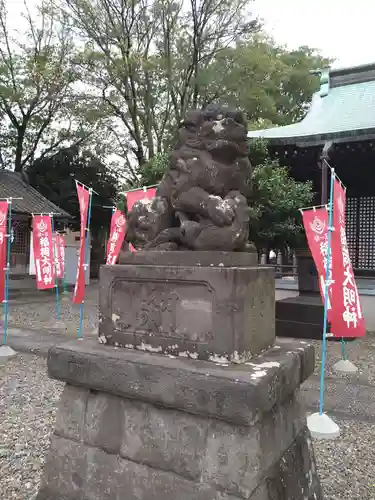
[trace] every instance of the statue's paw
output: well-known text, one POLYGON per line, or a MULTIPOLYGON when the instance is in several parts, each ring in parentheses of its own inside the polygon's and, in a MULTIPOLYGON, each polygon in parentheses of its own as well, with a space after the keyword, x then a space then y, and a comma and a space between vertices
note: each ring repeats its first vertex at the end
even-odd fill
POLYGON ((153 250, 162 251, 173 251, 178 250, 179 246, 175 243, 171 242, 166 242, 168 243, 163 243, 153 248, 153 250))
POLYGON ((208 210, 209 216, 214 224, 218 226, 224 226, 231 225, 235 216, 235 213, 233 209, 229 200, 223 200, 219 197, 210 197, 210 201, 208 206, 208 210))
POLYGON ((199 223, 192 221, 185 221, 180 225, 181 237, 182 241, 186 244, 191 245, 197 237, 198 237, 201 230, 201 227, 199 223))

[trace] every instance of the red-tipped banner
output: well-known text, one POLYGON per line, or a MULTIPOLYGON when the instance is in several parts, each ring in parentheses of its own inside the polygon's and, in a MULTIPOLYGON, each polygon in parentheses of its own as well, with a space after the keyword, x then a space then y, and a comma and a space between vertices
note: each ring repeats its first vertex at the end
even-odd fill
MULTIPOLYGON (((302 211, 303 222, 309 247, 315 264, 317 269, 320 291, 323 303, 325 303, 325 286, 327 273, 328 257, 328 213, 327 208, 324 207, 315 209, 302 211)), ((328 320, 330 320, 331 314, 332 284, 331 286, 332 266, 332 257, 330 263, 329 285, 328 292, 328 320)))
POLYGON ((5 270, 7 262, 7 229, 8 207, 8 201, 0 201, 0 302, 3 302, 5 298, 5 270))
POLYGON ((49 289, 55 287, 54 255, 53 251, 52 224, 51 217, 48 215, 38 215, 33 217, 33 242, 34 256, 36 275, 36 283, 38 289, 49 289))
POLYGON ((332 233, 332 261, 333 265, 332 270, 332 312, 330 320, 331 324, 331 331, 335 337, 359 337, 364 336, 366 332, 364 319, 350 257, 347 243, 345 227, 345 221, 346 195, 345 190, 339 181, 335 177, 334 182, 333 211, 334 230, 332 233))
POLYGON ((89 203, 90 199, 90 192, 84 187, 77 183, 76 186, 80 209, 80 245, 77 270, 76 282, 74 291, 73 302, 80 305, 84 300, 85 290, 85 271, 84 267, 85 263, 86 233, 89 203))
POLYGON ((54 241, 55 257, 56 277, 60 279, 64 278, 65 266, 65 240, 63 236, 57 233, 54 236, 54 241))
MULTIPOLYGON (((135 203, 140 200, 145 199, 152 200, 154 197, 156 193, 156 188, 149 188, 145 191, 144 189, 140 189, 135 191, 133 191, 126 193, 127 201, 127 205, 128 211, 130 211, 135 203)), ((136 252, 136 250, 131 243, 129 246, 129 250, 132 252, 136 252)))
POLYGON ((116 210, 112 215, 111 224, 110 235, 107 246, 107 252, 106 265, 114 265, 116 262, 118 257, 124 240, 126 229, 126 220, 124 214, 120 210, 116 210))

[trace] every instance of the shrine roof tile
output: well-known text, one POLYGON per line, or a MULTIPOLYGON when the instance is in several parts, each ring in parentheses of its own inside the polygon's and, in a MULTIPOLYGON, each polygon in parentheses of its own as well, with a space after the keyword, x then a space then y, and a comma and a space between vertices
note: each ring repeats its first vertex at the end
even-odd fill
POLYGON ((375 64, 358 67, 328 71, 325 80, 321 79, 321 89, 313 95, 312 103, 306 115, 300 122, 285 126, 253 131, 248 132, 248 138, 264 138, 275 144, 285 144, 308 145, 321 144, 329 140, 340 142, 353 141, 364 138, 375 138, 375 64))
POLYGON ((12 212, 23 214, 51 213, 60 214, 55 217, 65 218, 71 218, 71 216, 65 211, 47 199, 31 186, 27 182, 20 173, 0 169, 0 198, 24 198, 20 200, 13 199, 12 203, 12 212))

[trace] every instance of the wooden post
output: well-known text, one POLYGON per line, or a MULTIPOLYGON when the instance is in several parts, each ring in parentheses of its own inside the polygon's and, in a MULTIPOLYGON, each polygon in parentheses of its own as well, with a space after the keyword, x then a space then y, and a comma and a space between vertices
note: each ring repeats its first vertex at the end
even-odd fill
POLYGON ((327 180, 328 174, 327 167, 324 161, 322 160, 318 163, 320 163, 321 175, 321 202, 319 202, 323 205, 327 203, 328 201, 328 178, 327 180))
POLYGON ((330 141, 325 142, 321 155, 319 163, 321 171, 321 204, 323 205, 328 203, 328 169, 326 163, 329 159, 329 155, 332 150, 334 142, 330 141))

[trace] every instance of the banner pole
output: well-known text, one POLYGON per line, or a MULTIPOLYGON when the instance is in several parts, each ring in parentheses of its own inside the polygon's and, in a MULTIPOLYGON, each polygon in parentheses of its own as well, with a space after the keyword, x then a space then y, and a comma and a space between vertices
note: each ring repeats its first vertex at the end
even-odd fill
POLYGON ((329 206, 328 242, 327 243, 327 263, 325 287, 325 295, 323 327, 323 336, 322 345, 321 364, 320 385, 319 414, 323 415, 324 401, 324 393, 325 371, 327 340, 328 314, 328 298, 330 274, 331 252, 331 239, 333 228, 333 192, 335 173, 334 169, 331 169, 330 195, 329 206))
POLYGON ((10 261, 11 251, 11 234, 12 226, 11 228, 12 208, 12 198, 8 198, 8 222, 7 239, 8 237, 7 244, 7 262, 6 266, 5 287, 4 314, 4 335, 3 342, 5 346, 7 341, 8 319, 8 309, 9 287, 10 261))
POLYGON ((66 295, 68 292, 66 280, 66 272, 64 268, 64 273, 62 279, 62 284, 63 292, 62 290, 63 295, 66 295))
POLYGON ((341 348, 342 358, 345 362, 347 360, 346 347, 345 340, 343 336, 341 339, 341 348))
POLYGON ((66 252, 65 247, 65 236, 64 238, 64 272, 62 278, 62 295, 64 296, 69 293, 68 292, 66 278, 65 253, 66 252))
POLYGON ((74 179, 76 183, 81 185, 82 186, 86 189, 90 191, 91 189, 91 192, 97 194, 95 195, 99 195, 98 193, 91 188, 76 179, 74 179))
MULTIPOLYGON (((357 372, 356 366, 348 359, 346 347, 346 342, 344 337, 341 337, 341 352, 342 360, 334 364, 333 368, 336 372, 344 374, 352 374, 357 372)), ((338 176, 335 171, 335 179, 340 183, 342 188, 344 191, 346 197, 346 187, 342 181, 338 176)), ((332 168, 325 157, 324 162, 327 167, 332 170, 332 168)))
POLYGON ((53 249, 54 269, 55 275, 54 277, 55 285, 56 304, 57 318, 59 322, 61 319, 61 311, 59 293, 58 283, 58 279, 56 275, 56 268, 57 270, 56 262, 57 258, 56 251, 57 240, 56 239, 56 233, 55 235, 55 239, 53 239, 53 236, 55 232, 55 226, 54 221, 53 214, 50 214, 51 220, 52 233, 53 249))
POLYGON ((327 260, 325 286, 324 301, 323 337, 322 339, 321 360, 320 385, 319 402, 319 412, 308 416, 307 420, 307 424, 312 436, 317 439, 334 439, 340 435, 340 430, 337 424, 327 415, 323 413, 324 405, 324 395, 325 373, 327 342, 328 312, 328 304, 329 284, 331 276, 330 270, 331 264, 331 238, 333 229, 333 202, 335 171, 331 167, 331 179, 330 188, 329 211, 328 233, 327 252, 327 260))
POLYGON ((147 192, 147 190, 156 187, 158 187, 158 184, 154 184, 156 185, 152 185, 140 187, 132 189, 126 190, 127 191, 122 191, 120 192, 125 194, 137 191, 142 190, 147 192))
MULTIPOLYGON (((84 277, 85 281, 84 282, 86 287, 86 274, 88 267, 89 240, 90 226, 91 216, 92 200, 93 190, 89 187, 89 202, 87 222, 86 231, 85 247, 84 270, 84 277)), ((84 303, 84 299, 80 305, 80 318, 78 334, 78 338, 82 338, 83 334, 83 325, 84 303)))

